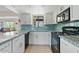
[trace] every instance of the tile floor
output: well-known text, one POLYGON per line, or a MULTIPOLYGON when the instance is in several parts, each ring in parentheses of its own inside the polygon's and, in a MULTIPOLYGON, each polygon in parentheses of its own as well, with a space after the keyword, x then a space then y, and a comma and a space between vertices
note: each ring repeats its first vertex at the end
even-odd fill
POLYGON ((51 48, 49 46, 45 45, 32 45, 28 46, 28 47, 25 52, 26 53, 52 53, 51 48))

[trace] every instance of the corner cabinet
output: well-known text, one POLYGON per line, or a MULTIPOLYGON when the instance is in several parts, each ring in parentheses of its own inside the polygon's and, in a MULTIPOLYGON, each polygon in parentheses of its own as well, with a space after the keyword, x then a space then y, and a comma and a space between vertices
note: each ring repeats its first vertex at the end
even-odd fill
POLYGON ((25 48, 25 42, 24 44, 25 39, 24 41, 24 35, 20 35, 22 36, 17 37, 14 39, 13 39, 12 43, 13 41, 13 53, 23 53, 25 48))
POLYGON ((0 53, 11 53, 11 41, 7 41, 9 42, 6 42, 0 45, 0 53))

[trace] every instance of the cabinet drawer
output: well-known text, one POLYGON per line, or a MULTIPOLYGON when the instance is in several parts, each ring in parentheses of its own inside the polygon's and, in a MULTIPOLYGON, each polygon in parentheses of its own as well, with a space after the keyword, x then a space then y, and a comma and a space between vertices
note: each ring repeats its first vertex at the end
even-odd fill
POLYGON ((11 53, 11 41, 7 42, 6 42, 0 45, 0 53, 11 53))

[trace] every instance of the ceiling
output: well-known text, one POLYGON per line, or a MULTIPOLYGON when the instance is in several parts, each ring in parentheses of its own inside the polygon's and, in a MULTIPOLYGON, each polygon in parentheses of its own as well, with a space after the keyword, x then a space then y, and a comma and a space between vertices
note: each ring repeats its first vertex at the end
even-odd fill
POLYGON ((59 5, 0 5, 0 16, 7 16, 5 15, 10 16, 14 15, 12 16, 14 16, 18 14, 26 13, 37 14, 44 14, 50 12, 54 12, 55 10, 58 6, 59 5))
POLYGON ((11 5, 12 9, 13 7, 15 11, 16 9, 16 12, 21 13, 25 13, 38 14, 44 14, 50 12, 54 12, 54 10, 59 6, 57 5, 11 5))
POLYGON ((3 5, 0 5, 0 16, 16 16, 17 14, 3 5))
POLYGON ((0 12, 4 12, 2 11, 6 12, 11 11, 9 9, 2 5, 0 5, 0 12))

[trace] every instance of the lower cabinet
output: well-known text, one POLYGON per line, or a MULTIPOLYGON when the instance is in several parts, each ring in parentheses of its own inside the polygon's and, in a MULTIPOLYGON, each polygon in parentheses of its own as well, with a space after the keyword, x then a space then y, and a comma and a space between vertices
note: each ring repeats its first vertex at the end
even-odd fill
POLYGON ((0 45, 0 53, 11 53, 11 41, 7 41, 9 42, 6 42, 0 45))
POLYGON ((20 35, 22 36, 17 37, 14 39, 13 39, 12 43, 13 41, 13 53, 23 53, 25 49, 25 46, 24 35, 20 35))
POLYGON ((15 38, 9 41, 3 42, 5 43, 0 44, 0 53, 23 53, 25 49, 25 40, 24 35, 19 35, 21 36, 18 36, 15 38))
POLYGON ((51 46, 51 32, 30 32, 30 33, 29 37, 30 35, 29 40, 29 44, 38 45, 47 45, 51 46))
POLYGON ((67 38, 61 38, 60 41, 60 52, 63 53, 78 53, 78 51, 77 47, 73 45, 65 40, 63 40, 67 38))

